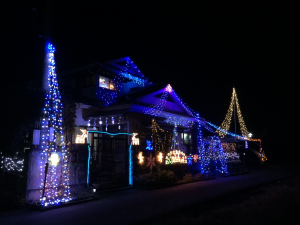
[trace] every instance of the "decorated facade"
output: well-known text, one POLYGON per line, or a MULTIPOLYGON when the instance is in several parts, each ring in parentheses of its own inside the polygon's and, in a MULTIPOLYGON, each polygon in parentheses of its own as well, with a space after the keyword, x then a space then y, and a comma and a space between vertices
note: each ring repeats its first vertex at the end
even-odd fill
MULTIPOLYGON (((60 94, 56 78, 55 68, 49 68, 49 90, 46 97, 45 114, 39 132, 41 138, 36 146, 40 150, 36 153, 37 161, 31 160, 33 166, 38 161, 40 162, 38 179, 40 183, 40 202, 44 205, 55 204, 59 202, 71 200, 80 187, 92 186, 99 190, 123 187, 133 185, 133 178, 141 174, 150 174, 160 170, 173 170, 177 176, 189 173, 201 173, 228 174, 228 161, 240 161, 240 155, 237 150, 239 143, 250 141, 249 133, 244 125, 242 129, 245 134, 240 136, 228 131, 228 121, 233 103, 232 102, 224 123, 219 127, 201 118, 199 114, 190 109, 177 94, 170 84, 162 83, 152 83, 143 74, 129 57, 123 58, 102 63, 96 63, 61 74, 60 80, 66 101, 72 101, 76 103, 74 109, 76 113, 74 131, 66 139, 62 127, 62 106, 60 94), (211 136, 203 137, 203 131, 211 133, 211 136), (228 135, 235 139, 228 139, 228 135)), ((235 91, 231 100, 238 102, 235 91)), ((55 58, 51 53, 50 63, 55 58)), ((27 195, 34 199, 35 194, 27 195)), ((30 185, 28 194, 34 185, 30 185)), ((240 122, 244 123, 241 116, 240 122)))

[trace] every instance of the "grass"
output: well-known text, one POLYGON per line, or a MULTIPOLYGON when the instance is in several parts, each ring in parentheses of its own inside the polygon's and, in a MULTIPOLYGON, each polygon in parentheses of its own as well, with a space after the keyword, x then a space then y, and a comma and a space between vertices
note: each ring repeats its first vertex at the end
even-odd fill
POLYGON ((214 224, 231 225, 237 224, 241 225, 276 224, 298 224, 300 219, 300 178, 299 174, 294 177, 270 184, 255 188, 238 192, 228 196, 200 204, 194 205, 179 211, 152 220, 147 222, 146 225, 151 225, 186 224, 191 225, 195 224, 199 225, 210 225, 214 224))

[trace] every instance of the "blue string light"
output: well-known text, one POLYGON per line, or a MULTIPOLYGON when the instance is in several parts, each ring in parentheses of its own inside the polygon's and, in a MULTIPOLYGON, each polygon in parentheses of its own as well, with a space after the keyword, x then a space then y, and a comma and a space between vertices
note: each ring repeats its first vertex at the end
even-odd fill
POLYGON ((192 158, 190 154, 188 158, 187 156, 187 165, 192 165, 193 158, 192 158))
POLYGON ((226 160, 226 156, 224 152, 224 150, 221 144, 220 138, 218 136, 214 136, 209 138, 211 140, 205 141, 204 142, 204 150, 202 155, 201 156, 201 173, 206 173, 210 171, 210 163, 213 162, 215 166, 215 171, 224 174, 228 173, 227 169, 226 160))
POLYGON ((159 100, 156 101, 155 104, 150 107, 145 109, 144 112, 146 114, 152 115, 153 116, 157 116, 161 113, 164 108, 166 101, 166 100, 168 96, 168 91, 165 90, 159 100))
POLYGON ((151 141, 146 140, 146 146, 147 144, 146 149, 147 150, 153 150, 153 147, 150 145, 152 145, 151 141))
MULTIPOLYGON (((123 84, 125 81, 125 79, 132 81, 140 86, 145 86, 146 83, 149 83, 147 79, 140 78, 129 73, 128 72, 130 66, 136 69, 137 67, 129 57, 126 57, 126 66, 124 67, 118 67, 122 70, 114 77, 113 81, 111 81, 115 88, 111 90, 107 90, 107 88, 99 88, 99 92, 98 92, 100 100, 104 101, 105 102, 105 106, 107 106, 114 102, 121 91, 123 86, 123 84)), ((138 72, 140 73, 139 69, 138 72)))
POLYGON ((55 49, 51 43, 47 43, 48 68, 47 72, 48 88, 45 101, 45 106, 43 110, 44 116, 41 121, 41 148, 42 152, 41 154, 40 169, 41 183, 40 187, 43 188, 43 195, 40 196, 40 201, 42 206, 58 204, 61 202, 66 202, 72 199, 69 186, 69 176, 67 151, 65 148, 62 126, 62 110, 63 106, 61 102, 61 95, 58 86, 54 56, 55 49), (50 165, 48 164, 48 160, 53 160, 52 155, 56 155, 62 158, 61 169, 58 169, 57 166, 50 161, 50 165), (59 186, 63 186, 63 194, 59 194, 59 186), (46 179, 44 174, 46 165, 49 165, 46 175, 46 179), (60 139, 56 139, 60 137, 60 139))
POLYGON ((133 183, 133 166, 132 151, 132 141, 129 147, 129 185, 131 185, 132 187, 133 183))
MULTIPOLYGON (((129 147, 129 181, 129 185, 133 185, 133 175, 132 177, 133 172, 132 151, 132 141, 129 147)), ((106 134, 113 136, 120 135, 126 135, 131 136, 134 134, 132 133, 111 133, 102 131, 88 130, 87 133, 91 133, 106 134)), ((87 184, 89 187, 89 179, 90 173, 89 175, 90 167, 91 151, 89 143, 89 141, 87 138, 88 148, 88 157, 87 174, 87 184)))
POLYGON ((230 135, 233 137, 235 137, 242 140, 248 140, 248 138, 241 136, 225 130, 209 122, 205 122, 208 124, 213 127, 219 131, 220 131, 225 134, 230 135))
POLYGON ((86 132, 90 133, 94 133, 107 134, 112 136, 119 135, 133 135, 133 133, 113 133, 101 131, 97 131, 89 130, 86 132))

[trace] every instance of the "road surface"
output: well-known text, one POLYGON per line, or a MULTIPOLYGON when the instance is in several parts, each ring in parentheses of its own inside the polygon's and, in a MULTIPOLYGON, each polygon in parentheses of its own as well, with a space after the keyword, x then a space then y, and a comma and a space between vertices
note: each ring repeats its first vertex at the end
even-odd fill
POLYGON ((295 173, 294 169, 282 167, 272 167, 253 172, 243 175, 227 177, 217 177, 216 179, 185 184, 167 188, 157 189, 148 191, 132 189, 128 189, 103 195, 99 200, 41 212, 37 211, 21 210, 0 213, 0 225, 16 225, 20 224, 41 225, 50 225, 68 224, 72 225, 83 224, 137 224, 157 216, 179 210, 189 205, 199 203, 235 192, 240 190, 254 187, 266 183, 282 179, 293 176, 295 173))

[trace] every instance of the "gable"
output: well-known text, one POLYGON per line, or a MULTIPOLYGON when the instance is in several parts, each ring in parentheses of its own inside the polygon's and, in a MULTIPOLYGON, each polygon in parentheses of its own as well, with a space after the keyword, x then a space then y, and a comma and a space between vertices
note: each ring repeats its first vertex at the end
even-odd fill
MULTIPOLYGON (((174 101, 170 96, 170 95, 169 93, 166 99, 166 101, 170 102, 175 103, 174 101)), ((158 98, 158 99, 162 97, 163 93, 160 93, 160 94, 153 96, 157 98, 158 98)))
POLYGON ((144 74, 139 70, 139 69, 129 57, 125 57, 123 58, 117 59, 105 62, 105 64, 107 64, 111 66, 120 70, 121 71, 125 71, 131 74, 140 78, 145 78, 144 74))
MULTIPOLYGON (((172 111, 176 111, 180 113, 184 113, 188 115, 187 111, 182 107, 181 102, 180 102, 173 96, 168 91, 166 101, 164 107, 164 109, 168 109, 172 111)), ((163 89, 153 92, 150 94, 137 98, 136 100, 143 103, 147 103, 153 105, 157 104, 160 100, 162 96, 166 89, 164 87, 163 89)))

